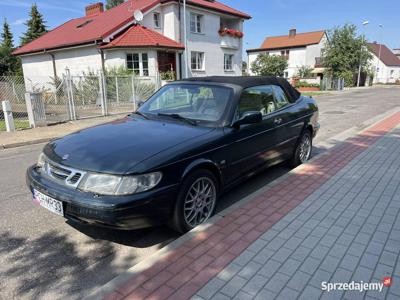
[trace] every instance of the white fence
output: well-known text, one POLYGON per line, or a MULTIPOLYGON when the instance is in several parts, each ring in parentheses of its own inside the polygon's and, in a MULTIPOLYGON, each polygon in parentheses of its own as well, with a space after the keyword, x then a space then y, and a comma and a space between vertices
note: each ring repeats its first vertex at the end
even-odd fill
MULTIPOLYGON (((68 71, 60 78, 39 77, 33 78, 13 77, 0 77, 0 101, 8 101, 10 102, 17 128, 29 128, 28 115, 25 99, 25 94, 30 93, 35 94, 35 99, 39 98, 44 107, 44 116, 46 125, 71 120, 93 117, 127 113, 135 111, 137 107, 138 102, 146 100, 157 90, 161 87, 161 81, 159 76, 149 77, 132 76, 128 75, 120 76, 109 76, 101 74, 97 75, 71 76, 68 71)), ((5 130, 4 115, 0 107, 0 130, 5 130)))

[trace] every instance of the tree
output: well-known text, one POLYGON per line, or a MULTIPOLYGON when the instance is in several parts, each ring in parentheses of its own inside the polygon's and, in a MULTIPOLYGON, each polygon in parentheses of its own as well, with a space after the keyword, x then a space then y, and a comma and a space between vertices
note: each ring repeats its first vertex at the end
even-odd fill
POLYGON ((312 67, 306 65, 302 65, 298 70, 296 75, 301 78, 307 78, 311 77, 313 69, 312 67))
POLYGON ((248 76, 247 67, 247 63, 246 61, 242 61, 242 75, 244 76, 248 76))
POLYGON ((329 37, 329 43, 327 43, 326 48, 323 54, 323 65, 333 77, 341 77, 345 79, 346 86, 350 86, 354 85, 354 79, 355 75, 358 71, 359 66, 361 62, 362 71, 368 70, 369 62, 372 58, 372 54, 368 49, 368 44, 363 36, 357 36, 357 26, 350 24, 346 24, 342 27, 337 27, 328 33, 329 37))
POLYGON ((14 48, 13 43, 13 36, 10 29, 9 24, 5 18, 3 25, 3 29, 1 34, 0 55, 0 76, 21 74, 21 66, 19 58, 16 57, 11 54, 14 48))
POLYGON ((108 10, 123 3, 125 1, 123 0, 107 0, 106 3, 106 9, 108 10))
POLYGON ((27 23, 24 24, 29 27, 28 28, 27 30, 21 38, 21 45, 24 45, 30 42, 46 33, 47 31, 45 24, 45 22, 41 13, 39 12, 36 4, 33 4, 31 8, 30 15, 29 13, 30 18, 27 23))
POLYGON ((260 75, 284 76, 284 70, 288 67, 288 63, 286 58, 281 56, 275 55, 273 55, 259 54, 257 58, 251 65, 251 69, 255 74, 260 75))

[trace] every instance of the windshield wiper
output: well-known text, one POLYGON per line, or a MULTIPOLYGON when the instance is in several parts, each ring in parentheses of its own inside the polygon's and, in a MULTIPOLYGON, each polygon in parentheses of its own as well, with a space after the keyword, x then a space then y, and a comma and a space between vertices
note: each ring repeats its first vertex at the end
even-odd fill
POLYGON ((149 119, 146 115, 139 111, 135 111, 134 114, 136 114, 143 117, 143 118, 148 119, 149 119))
POLYGON ((165 116, 180 120, 186 121, 188 123, 194 126, 197 126, 197 122, 194 120, 186 118, 179 114, 175 113, 167 114, 169 113, 159 113, 156 115, 161 116, 165 116))

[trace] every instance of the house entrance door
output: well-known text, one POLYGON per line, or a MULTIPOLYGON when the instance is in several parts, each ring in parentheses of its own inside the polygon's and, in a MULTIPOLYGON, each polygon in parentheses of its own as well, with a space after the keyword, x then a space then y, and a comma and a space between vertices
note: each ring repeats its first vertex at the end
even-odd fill
POLYGON ((175 78, 176 76, 176 57, 175 52, 162 52, 160 51, 156 54, 158 54, 158 69, 160 73, 166 72, 169 71, 174 71, 175 73, 175 78))

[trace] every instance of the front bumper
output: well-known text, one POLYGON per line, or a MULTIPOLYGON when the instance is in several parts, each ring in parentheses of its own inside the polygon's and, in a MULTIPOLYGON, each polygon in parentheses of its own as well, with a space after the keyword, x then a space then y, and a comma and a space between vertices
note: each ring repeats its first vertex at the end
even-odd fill
POLYGON ((149 227, 167 222, 171 218, 173 211, 178 191, 178 185, 156 188, 149 191, 132 195, 122 196, 111 196, 97 195, 68 187, 55 182, 45 176, 42 175, 36 166, 31 166, 26 173, 26 181, 31 193, 35 189, 63 203, 64 217, 75 222, 84 223, 120 229, 135 229, 149 227))

